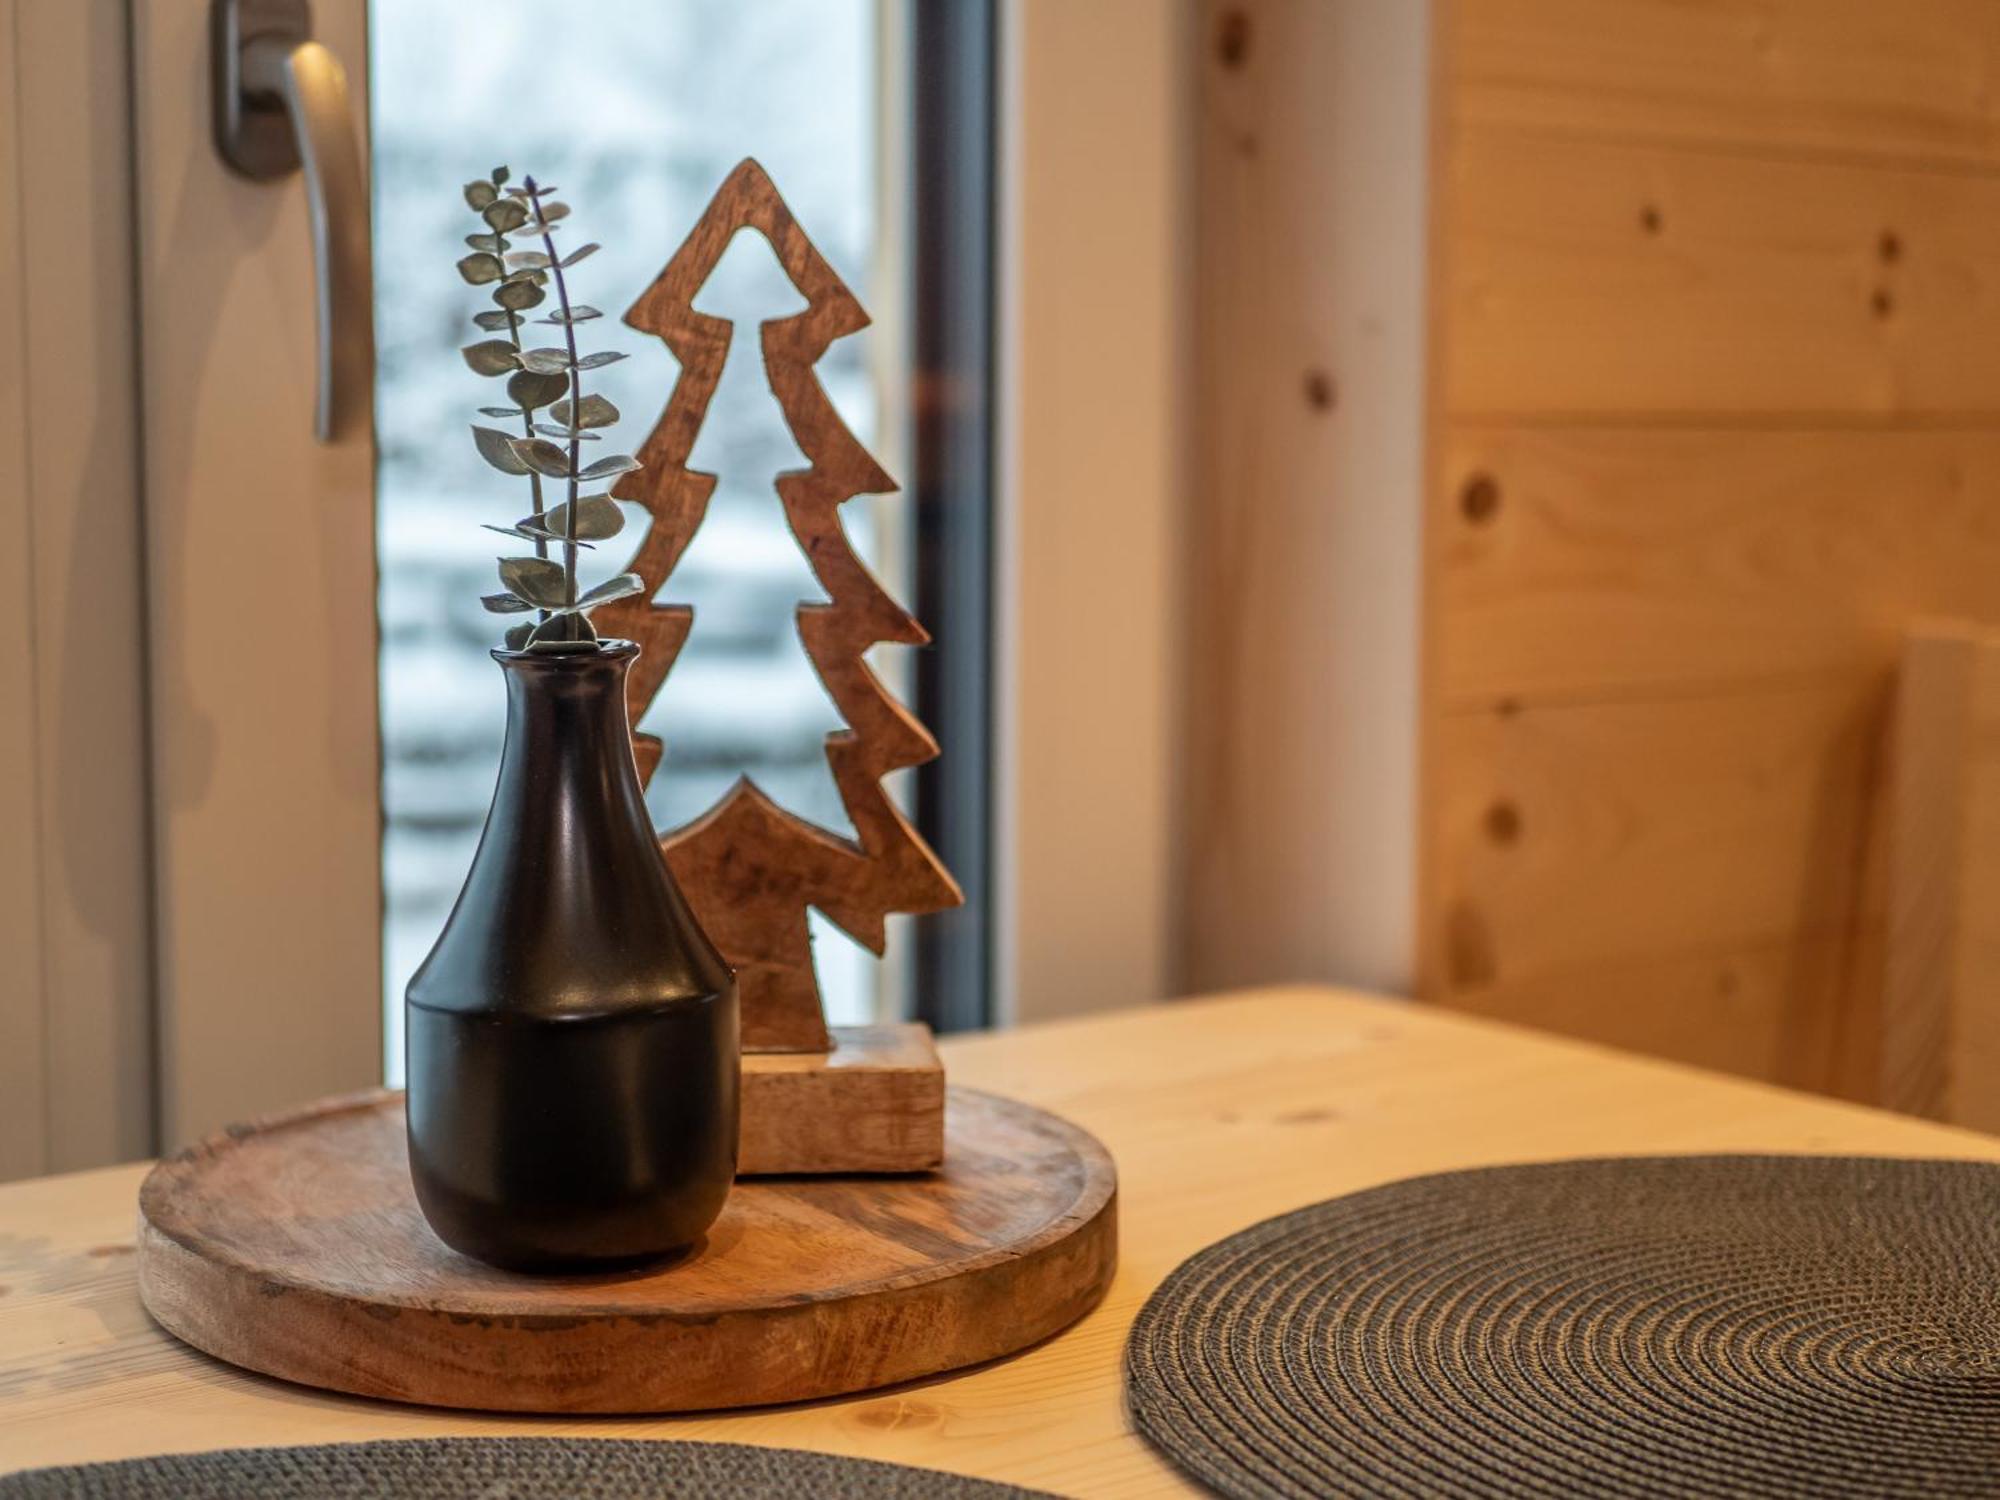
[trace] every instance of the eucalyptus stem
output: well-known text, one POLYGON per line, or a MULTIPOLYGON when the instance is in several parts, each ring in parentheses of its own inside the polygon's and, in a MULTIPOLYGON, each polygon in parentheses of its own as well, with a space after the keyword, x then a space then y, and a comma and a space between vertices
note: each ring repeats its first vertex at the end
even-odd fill
MULTIPOLYGON (((564 331, 570 378, 569 394, 567 507, 564 548, 565 604, 573 607, 577 600, 577 538, 579 483, 577 476, 581 450, 582 390, 575 328, 562 265, 550 230, 545 226, 540 235, 550 266, 564 331)), ((542 222, 538 187, 530 177, 523 182, 535 221, 542 222)))
MULTIPOLYGON (((540 474, 531 469, 527 473, 531 487, 531 513, 537 520, 545 514, 545 506, 540 474)), ((524 346, 519 332, 526 315, 510 310, 509 335, 513 348, 518 356, 524 346)), ((533 409, 524 407, 519 411, 524 439, 531 440, 534 436, 533 409)), ((538 536, 533 543, 537 557, 547 558, 547 541, 538 536)), ((540 612, 537 618, 546 621, 546 612, 540 612)))

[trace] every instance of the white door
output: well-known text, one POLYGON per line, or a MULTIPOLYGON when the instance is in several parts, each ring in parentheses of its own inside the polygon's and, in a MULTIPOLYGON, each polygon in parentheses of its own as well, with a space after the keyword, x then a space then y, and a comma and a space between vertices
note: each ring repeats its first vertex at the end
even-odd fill
MULTIPOLYGON (((210 6, 182 0, 140 0, 133 8, 135 179, 152 769, 157 1067, 163 1145, 322 1093, 364 1087, 380 1079, 378 785, 371 392, 341 390, 350 420, 325 442, 315 436, 320 356, 315 316, 315 257, 305 172, 257 182, 231 169, 216 147, 210 6)), ((346 73, 344 90, 318 65, 319 109, 346 107, 350 150, 365 148, 366 10, 360 0, 322 0, 310 18, 314 39, 346 73)), ((317 185, 335 212, 366 211, 366 195, 338 182, 317 185)), ((241 7, 247 19, 296 7, 254 1, 241 7)), ((324 146, 329 173, 346 167, 336 145, 324 146)), ((333 237, 358 233, 352 223, 329 226, 333 237)), ((343 335, 366 338, 366 318, 343 335)))
MULTIPOLYGON (((0 737, 0 943, 9 959, 0 987, 0 1176, 69 1168, 129 1157, 307 1094, 367 1084, 380 1075, 371 454, 364 413, 337 442, 314 441, 314 308, 305 198, 297 180, 262 188, 230 174, 211 143, 209 8, 189 0, 86 0, 64 5, 9 0, 0 11, 0 204, 0 410, 6 467, 0 509, 7 533, 0 687, 9 700, 0 737)), ((353 66, 365 56, 362 8, 324 4, 319 35, 353 66)))

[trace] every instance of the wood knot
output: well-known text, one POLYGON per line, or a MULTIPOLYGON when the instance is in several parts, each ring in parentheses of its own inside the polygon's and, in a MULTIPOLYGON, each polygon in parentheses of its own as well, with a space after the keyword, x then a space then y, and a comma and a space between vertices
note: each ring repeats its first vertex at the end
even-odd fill
POLYGON ((1467 521, 1473 524, 1485 524, 1497 514, 1501 499, 1501 491, 1497 480, 1489 474, 1480 471, 1467 478, 1460 489, 1459 502, 1461 513, 1467 521))
POLYGON ((1336 1120, 1340 1117, 1336 1111, 1324 1108, 1309 1108, 1281 1113, 1275 1116, 1275 1123, 1282 1125, 1308 1125, 1328 1122, 1336 1120))
POLYGON ((1877 319, 1887 319, 1894 312, 1894 302, 1892 294, 1886 287, 1877 287, 1870 298, 1870 310, 1877 319))
POLYGON ((1903 246, 1898 235, 1894 230, 1884 230, 1879 237, 1877 245, 1877 255, 1883 265, 1894 265, 1901 259, 1903 246))
POLYGON ((1639 217, 1639 223, 1643 232, 1649 235, 1658 235, 1663 227, 1663 215, 1657 206, 1649 203, 1642 206, 1639 217))
POLYGON ((1304 396, 1308 406, 1313 410, 1323 412, 1333 408, 1336 398, 1336 387, 1330 375, 1322 369, 1312 369, 1306 373, 1303 383, 1304 396))
POLYGON ((1216 55, 1223 67, 1233 70, 1240 69, 1247 59, 1251 41, 1251 23, 1246 11, 1233 7, 1220 16, 1216 34, 1216 55))
POLYGON ((1487 810, 1484 820, 1485 831, 1490 841, 1499 847, 1510 847, 1518 842, 1522 831, 1522 820, 1519 808, 1512 802, 1504 799, 1494 802, 1487 810))

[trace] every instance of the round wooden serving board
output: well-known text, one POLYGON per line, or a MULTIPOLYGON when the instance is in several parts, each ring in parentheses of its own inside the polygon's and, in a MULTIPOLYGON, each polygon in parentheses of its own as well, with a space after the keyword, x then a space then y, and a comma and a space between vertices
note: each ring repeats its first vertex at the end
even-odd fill
POLYGON ((172 1334, 226 1361, 305 1384, 410 1402, 501 1410, 634 1413, 708 1409, 825 1397, 933 1374, 1011 1353, 1072 1323, 1099 1302, 1115 1267, 1115 1174, 1109 1155, 1091 1135, 1049 1113, 992 1095, 950 1090, 945 1167, 925 1176, 764 1178, 740 1181, 707 1239, 684 1259, 645 1271, 578 1277, 527 1277, 490 1268, 449 1251, 425 1225, 409 1187, 401 1094, 379 1093, 334 1100, 227 1132, 158 1165, 142 1187, 138 1280, 147 1310, 172 1334))

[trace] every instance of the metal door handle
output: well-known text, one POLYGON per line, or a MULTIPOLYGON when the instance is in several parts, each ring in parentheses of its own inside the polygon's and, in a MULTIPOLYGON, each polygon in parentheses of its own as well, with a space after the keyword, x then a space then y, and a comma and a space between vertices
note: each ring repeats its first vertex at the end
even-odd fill
POLYGON ((275 180, 303 168, 314 257, 317 340, 316 436, 325 443, 365 428, 372 403, 374 352, 369 205, 344 69, 331 52, 312 39, 308 0, 211 0, 215 125, 218 150, 230 167, 255 180, 275 180))

